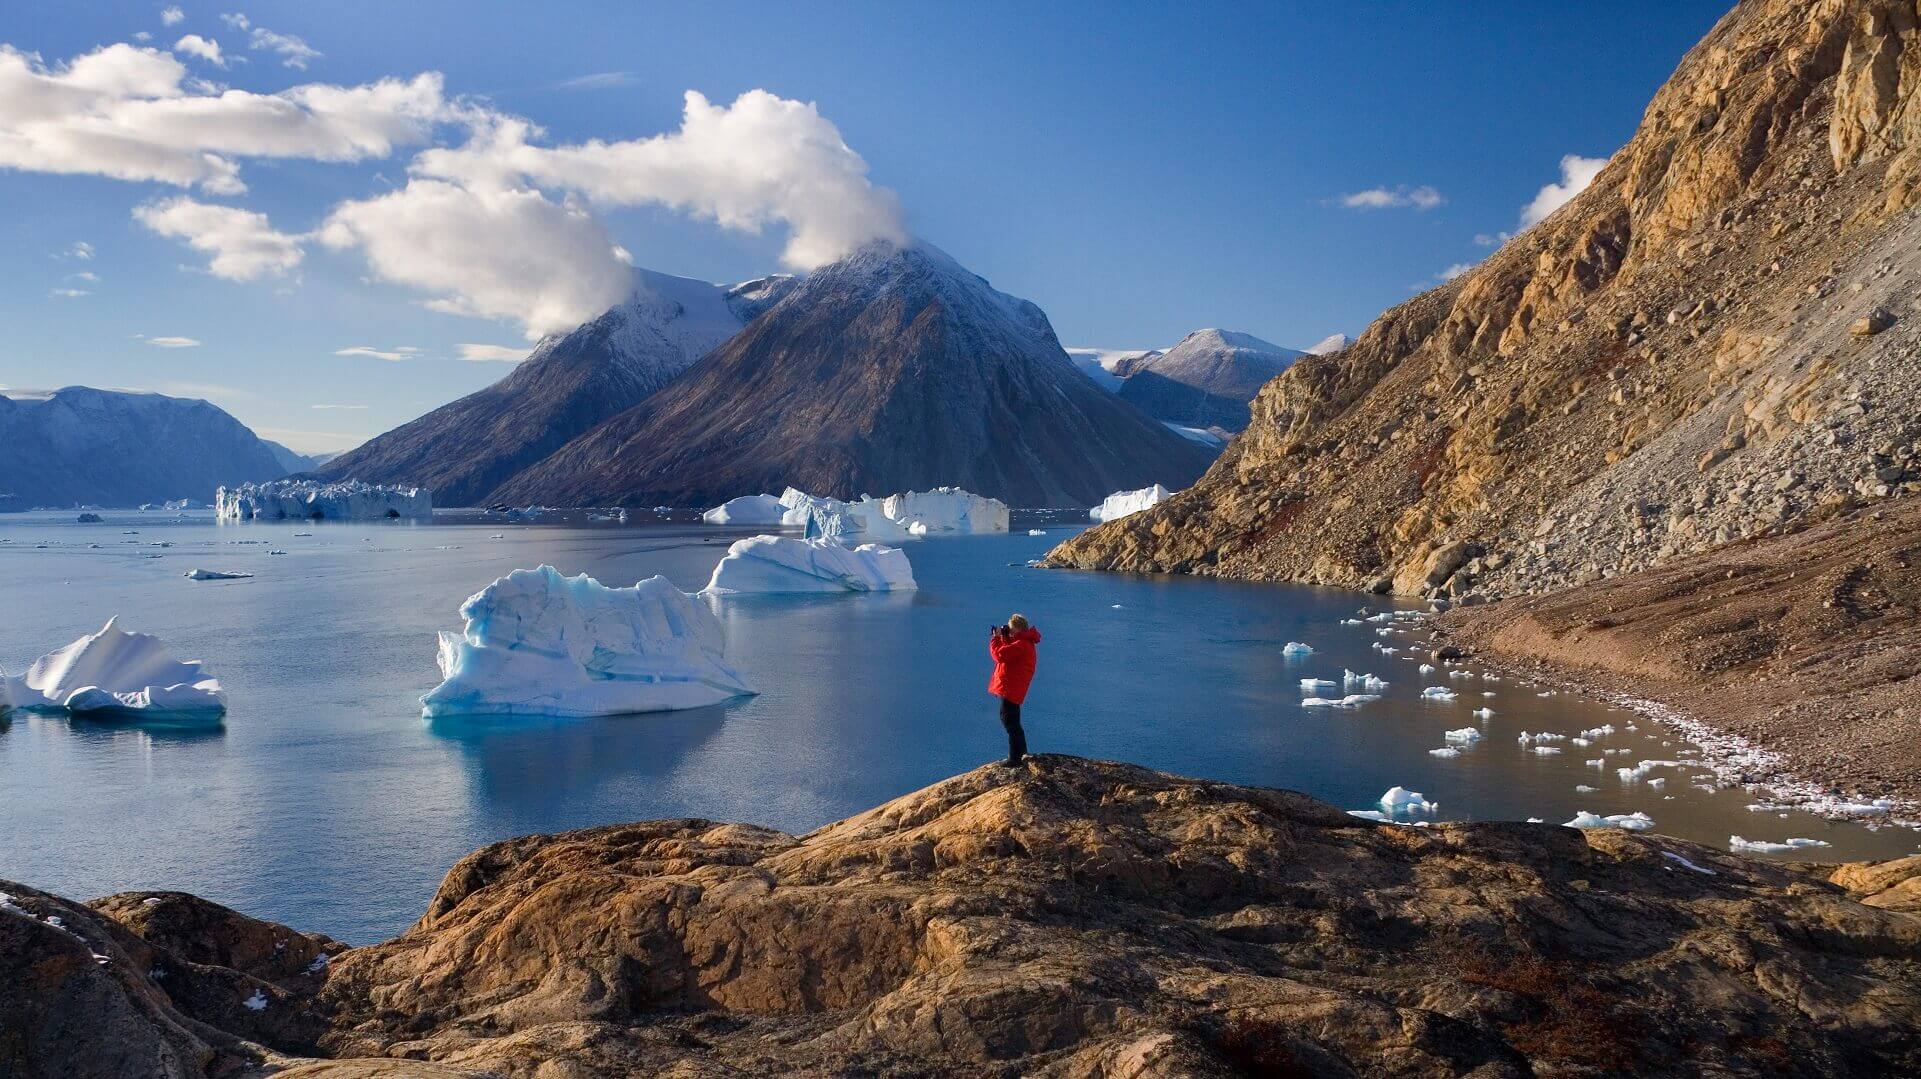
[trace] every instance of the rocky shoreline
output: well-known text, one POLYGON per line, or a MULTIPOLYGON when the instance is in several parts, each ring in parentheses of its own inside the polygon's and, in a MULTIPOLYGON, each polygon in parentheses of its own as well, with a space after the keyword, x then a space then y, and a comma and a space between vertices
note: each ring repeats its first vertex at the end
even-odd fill
POLYGON ((1187 779, 1116 763, 1044 755, 1021 767, 985 766, 803 836, 701 820, 655 821, 495 843, 455 865, 421 919, 394 941, 353 949, 180 893, 142 891, 83 904, 0 882, 0 1073, 22 1076, 577 1077, 667 1075, 1075 1076, 1721 1074, 1885 1075, 1921 1070, 1921 857, 1852 866, 1779 866, 1652 834, 1497 822, 1404 827, 1367 821, 1290 792, 1187 779))

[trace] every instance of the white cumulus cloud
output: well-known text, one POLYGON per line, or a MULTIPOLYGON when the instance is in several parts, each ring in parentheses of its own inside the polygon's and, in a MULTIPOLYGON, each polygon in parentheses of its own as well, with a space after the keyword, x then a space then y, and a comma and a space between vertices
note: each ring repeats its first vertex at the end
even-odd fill
POLYGON ((1446 200, 1435 188, 1425 185, 1412 187, 1402 185, 1391 188, 1382 186, 1345 194, 1339 197, 1339 204, 1345 208, 1365 210, 1400 208, 1411 208, 1422 212, 1433 209, 1443 204, 1446 200))
POLYGON ((1543 187, 1521 213, 1521 227, 1525 229, 1543 220, 1583 191, 1608 163, 1608 158, 1590 158, 1570 154, 1563 157, 1560 162, 1561 180, 1543 187))
POLYGON ((438 123, 472 119, 473 108, 447 99, 438 72, 353 86, 307 84, 272 94, 206 87, 188 79, 186 68, 174 55, 118 42, 49 69, 37 56, 0 44, 0 168, 52 173, 100 175, 128 181, 156 181, 230 195, 244 191, 237 160, 244 157, 295 158, 342 162, 389 156, 399 146, 424 142, 438 123))
POLYGON ((337 206, 319 231, 320 240, 335 248, 359 248, 377 278, 429 293, 428 308, 448 313, 519 321, 530 339, 569 329, 611 307, 631 290, 631 269, 600 222, 583 208, 552 201, 536 190, 486 185, 466 186, 441 180, 415 178, 398 191, 337 206))
POLYGON ((160 17, 163 25, 170 26, 176 25, 185 19, 185 14, 179 6, 169 6, 162 9, 160 17))
POLYGON ((187 34, 176 41, 173 47, 173 52, 197 57, 217 67, 226 68, 228 64, 217 41, 194 34, 187 34))
POLYGON ((806 269, 832 261, 875 239, 902 241, 907 236, 898 197, 868 180, 866 161, 844 142, 837 127, 809 103, 784 99, 761 89, 742 94, 730 105, 716 105, 695 90, 686 92, 681 129, 649 138, 545 147, 531 143, 540 132, 528 122, 508 119, 491 125, 463 147, 423 151, 412 166, 416 174, 476 186, 533 186, 575 192, 597 206, 661 205, 736 230, 755 232, 780 223, 791 231, 782 257, 790 266, 806 269))
POLYGON ((184 196, 140 205, 132 213, 138 222, 156 234, 185 241, 189 246, 210 256, 209 271, 220 277, 240 282, 288 272, 302 261, 301 237, 274 230, 265 214, 233 207, 203 203, 184 196))
POLYGON ((461 359, 472 362, 498 362, 519 363, 529 355, 530 350, 523 347, 506 346, 480 343, 463 343, 458 345, 458 351, 461 359))

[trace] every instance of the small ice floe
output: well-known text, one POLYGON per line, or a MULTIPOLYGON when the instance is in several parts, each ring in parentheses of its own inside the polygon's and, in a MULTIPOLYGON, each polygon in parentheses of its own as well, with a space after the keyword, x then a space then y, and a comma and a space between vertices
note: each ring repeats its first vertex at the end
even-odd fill
POLYGON ((1420 674, 1427 675, 1434 673, 1436 669, 1432 664, 1426 663, 1421 663, 1418 669, 1420 674))
POLYGON ((1585 784, 1580 784, 1575 786, 1574 790, 1578 793, 1583 794, 1589 794, 1594 793, 1599 789, 1593 786, 1585 784))
POLYGON ((1495 714, 1494 710, 1490 708, 1485 707, 1474 710, 1471 714, 1478 719, 1487 719, 1492 718, 1495 714))
POLYGON ((313 532, 297 532, 293 534, 294 538, 304 538, 313 536, 313 532))
POLYGON ((197 581, 228 580, 244 579, 251 578, 253 574, 241 572, 232 572, 209 570, 196 568, 183 574, 187 579, 197 581))
POLYGON ((1580 731, 1580 738, 1595 739, 1615 733, 1615 727, 1605 724, 1600 726, 1580 731))
POLYGON ((1359 619, 1350 618, 1346 619, 1342 619, 1340 624, 1356 626, 1364 624, 1359 619))
POLYGON ((1313 678, 1301 678, 1300 685, 1303 690, 1331 690, 1336 688, 1336 684, 1332 679, 1313 678))
POLYGON ((1430 755, 1442 758, 1457 758, 1460 754, 1459 749, 1454 747, 1441 747, 1427 751, 1430 755))
POLYGON ((1384 692, 1389 683, 1371 673, 1360 674, 1344 669, 1343 674, 1344 688, 1351 690, 1358 689, 1363 692, 1377 694, 1384 692))
POLYGON ((1604 750, 1604 755, 1624 755, 1633 752, 1627 748, 1613 748, 1604 750))
POLYGON ((1463 669, 1451 669, 1447 672, 1447 676, 1451 679, 1473 677, 1473 672, 1463 669))
POLYGON ((1535 746, 1530 748, 1532 752, 1541 755, 1556 755, 1562 752, 1561 748, 1550 746, 1535 746))
POLYGON ((1799 849, 1826 847, 1832 845, 1825 841, 1809 838, 1791 838, 1782 842, 1748 840, 1738 835, 1731 835, 1729 840, 1730 850, 1742 853, 1783 853, 1799 849))
POLYGON ((1667 859, 1677 863, 1683 867, 1698 874, 1707 875, 1718 875, 1716 871, 1699 865, 1677 853, 1666 851, 1662 851, 1663 856, 1667 859))
POLYGON ((1311 708, 1322 707, 1353 708, 1380 699, 1379 695, 1358 693, 1338 698, 1309 697, 1302 700, 1302 706, 1311 708))
POLYGON ((1536 693, 1537 697, 1545 698, 1557 695, 1555 690, 1547 690, 1536 693))
POLYGON ((1591 740, 1583 737, 1576 736, 1570 739, 1572 745, 1583 747, 1587 747, 1591 745, 1591 740))
POLYGON ((500 540, 504 539, 504 534, 498 533, 489 535, 488 539, 493 540, 500 540))
POLYGON ((1532 743, 1546 743, 1566 740, 1566 736, 1557 733, 1549 732, 1532 733, 1524 731, 1516 738, 1520 744, 1525 745, 1532 743))
POLYGON ((1397 785, 1386 791, 1377 803, 1390 814, 1432 813, 1438 811, 1438 802, 1429 801, 1422 793, 1409 790, 1397 785))
POLYGON ((1587 828, 1617 827, 1633 831, 1643 831, 1652 827, 1655 823, 1652 818, 1641 812, 1603 816, 1584 810, 1578 812, 1572 820, 1565 822, 1564 827, 1587 828))
POLYGON ((1047 531, 1040 529, 1031 529, 1026 533, 1031 537, 1047 536, 1047 531))
POLYGON ((1646 785, 1651 788, 1658 789, 1664 787, 1666 780, 1665 778, 1658 777, 1646 780, 1646 785))
POLYGON ((1301 642, 1290 641, 1285 644, 1281 653, 1286 656, 1304 656, 1313 654, 1314 650, 1311 646, 1301 642))
POLYGON ((264 1011, 268 1005, 268 1000, 263 990, 256 989, 252 995, 243 1001, 243 1005, 251 1011, 264 1011))
POLYGON ((1545 819, 1538 817, 1528 817, 1525 822, 1531 824, 1538 824, 1545 823, 1545 819))
POLYGON ((1823 811, 1843 816, 1860 817, 1887 816, 1893 805, 1889 799, 1877 799, 1871 802, 1851 802, 1843 801, 1817 807, 1823 811))
POLYGON ((1440 703, 1454 702, 1458 696, 1452 691, 1442 686, 1432 686, 1424 689, 1422 693, 1422 698, 1428 701, 1440 703))
POLYGON ((1479 741, 1483 736, 1482 732, 1478 729, 1473 727, 1464 727, 1443 732, 1446 741, 1464 744, 1472 744, 1479 741))
MULTIPOLYGON (((1652 769, 1662 767, 1679 767, 1679 762, 1671 760, 1644 760, 1631 767, 1616 768, 1617 774, 1623 783, 1633 783, 1645 778, 1652 769)), ((1660 785, 1651 781, 1650 785, 1660 785)))
POLYGON ((270 549, 265 553, 270 556, 283 556, 287 554, 287 551, 280 549, 270 549))
POLYGON ((1123 605, 1119 604, 1112 604, 1109 609, 1117 609, 1115 610, 1124 609, 1123 605))

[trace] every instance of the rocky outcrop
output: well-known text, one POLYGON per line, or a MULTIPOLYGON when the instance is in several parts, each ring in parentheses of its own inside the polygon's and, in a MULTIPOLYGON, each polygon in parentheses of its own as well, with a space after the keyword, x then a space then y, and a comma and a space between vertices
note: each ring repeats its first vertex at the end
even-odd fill
POLYGON ((1921 225, 1914 214, 1921 55, 1914 3, 1879 0, 1744 0, 1688 55, 1649 106, 1640 128, 1584 193, 1460 278, 1388 312, 1344 350, 1300 360, 1256 397, 1249 426, 1198 485, 1158 508, 1077 536, 1049 555, 1056 565, 1389 587, 1410 593, 1490 597, 1544 591, 1636 569, 1921 487, 1921 332, 1913 315, 1921 272, 1921 225), (1462 541, 1485 552, 1433 585, 1421 569, 1434 551, 1462 541))
POLYGON ((1896 1075, 1921 1066, 1921 919, 1903 911, 1921 866, 1900 862, 1811 872, 1755 862, 1671 839, 1619 831, 1501 823, 1402 827, 1364 821, 1296 794, 1186 779, 1125 765, 1043 755, 1018 768, 980 768, 804 836, 700 820, 659 821, 505 841, 457 864, 418 923, 394 941, 337 954, 317 989, 290 983, 268 940, 319 956, 332 946, 163 893, 113 898, 85 908, 20 888, 0 917, 0 1066, 25 1075, 221 1074, 249 1060, 299 1076, 951 1075, 955 1076, 1725 1074, 1896 1075), (266 994, 265 1008, 234 1016, 177 987, 176 971, 266 994), (320 1058, 287 1055, 297 1032, 261 1026, 274 1015, 321 1017, 320 1058), (94 1063, 111 1046, 136 1064, 115 1073, 94 1063), (81 1014, 100 1034, 69 1038, 81 1014))

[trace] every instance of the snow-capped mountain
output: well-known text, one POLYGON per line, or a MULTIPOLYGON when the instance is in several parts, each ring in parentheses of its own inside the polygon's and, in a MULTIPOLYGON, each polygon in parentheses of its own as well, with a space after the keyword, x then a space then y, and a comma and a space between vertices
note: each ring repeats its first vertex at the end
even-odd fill
POLYGON ((234 417, 206 401, 148 393, 73 386, 50 392, 12 391, 0 396, 0 489, 31 505, 66 506, 75 504, 120 507, 182 499, 210 501, 219 485, 276 479, 287 473, 270 446, 234 417))
POLYGON ((1160 354, 1160 350, 1123 350, 1088 348, 1066 348, 1065 351, 1074 365, 1102 388, 1112 392, 1118 392, 1125 378, 1116 372, 1122 365, 1160 354))
POLYGON ((1161 421, 1186 427, 1237 432, 1248 424, 1248 404, 1262 386, 1304 354, 1244 333, 1210 328, 1194 331, 1171 349, 1117 362, 1112 372, 1123 379, 1118 395, 1161 421))
POLYGON ((1304 350, 1307 354, 1319 356, 1330 355, 1345 349, 1353 340, 1346 333, 1334 333, 1304 350))
POLYGON ((624 302, 567 334, 547 337, 504 379, 382 435, 314 470, 321 477, 426 486, 443 507, 488 502, 496 489, 573 438, 648 397, 791 290, 795 279, 780 274, 730 287, 636 269, 636 289, 624 302))
POLYGON ((788 286, 787 293, 748 326, 650 399, 581 436, 500 489, 500 500, 570 504, 717 504, 731 497, 797 486, 812 493, 846 498, 952 484, 1020 506, 1087 506, 1113 491, 1153 484, 1186 485, 1213 456, 1079 375, 1038 306, 1002 293, 931 245, 873 244, 788 286))

